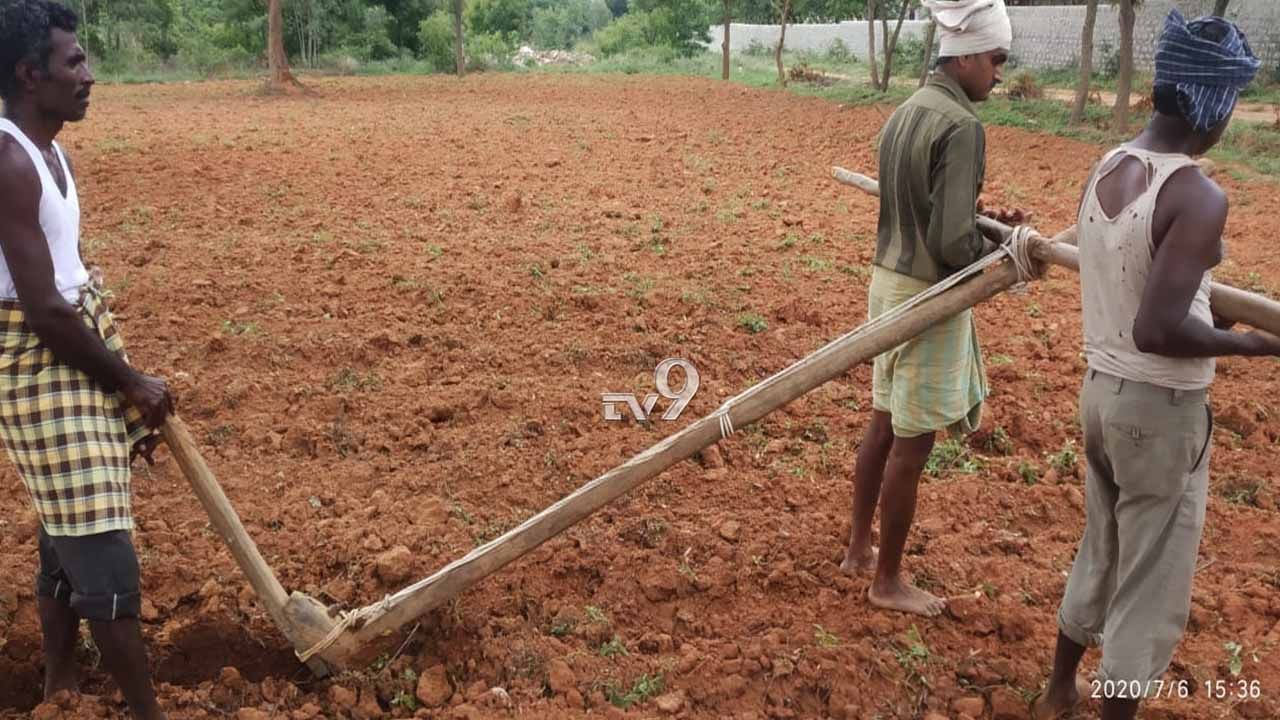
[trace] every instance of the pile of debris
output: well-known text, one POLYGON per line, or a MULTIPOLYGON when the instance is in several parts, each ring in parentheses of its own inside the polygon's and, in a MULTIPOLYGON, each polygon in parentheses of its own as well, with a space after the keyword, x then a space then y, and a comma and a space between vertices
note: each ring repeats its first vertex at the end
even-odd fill
POLYGON ((533 65, 541 66, 552 65, 571 65, 576 66, 594 63, 596 58, 589 54, 557 49, 549 50, 536 50, 528 46, 521 46, 512 59, 514 64, 527 67, 533 65))
POLYGON ((824 87, 834 84, 835 80, 833 76, 827 74, 820 70, 810 68, 808 64, 803 62, 798 65, 791 67, 788 72, 790 80, 797 82, 802 82, 824 87))

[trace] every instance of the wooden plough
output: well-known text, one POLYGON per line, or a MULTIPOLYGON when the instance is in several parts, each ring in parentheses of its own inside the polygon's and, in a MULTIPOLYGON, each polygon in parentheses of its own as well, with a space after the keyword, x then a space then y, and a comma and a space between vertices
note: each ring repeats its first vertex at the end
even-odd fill
MULTIPOLYGON (((391 643, 398 631, 660 473, 770 413, 928 329, 935 324, 996 295, 1018 283, 1018 272, 1008 258, 988 271, 914 307, 890 324, 844 335, 737 397, 717 410, 612 469, 501 536, 481 546, 436 572, 375 604, 350 612, 333 612, 322 603, 300 592, 287 593, 256 547, 181 421, 172 416, 162 430, 174 457, 271 618, 316 675, 369 662, 391 643)), ((1212 292, 1213 311, 1220 316, 1280 335, 1280 303, 1216 283, 1212 292)), ((1037 259, 1072 269, 1077 269, 1073 227, 1053 239, 1037 259)), ((876 181, 835 167, 835 179, 878 196, 876 181)), ((979 225, 989 234, 1007 236, 1012 228, 979 216, 979 225)))

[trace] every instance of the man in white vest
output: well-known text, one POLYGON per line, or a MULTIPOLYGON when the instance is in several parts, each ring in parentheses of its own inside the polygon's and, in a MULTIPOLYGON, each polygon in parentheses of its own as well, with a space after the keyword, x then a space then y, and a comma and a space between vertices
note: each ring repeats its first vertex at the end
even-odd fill
POLYGON ((81 619, 87 620, 103 660, 136 718, 154 720, 164 717, 155 697, 138 620, 141 602, 138 561, 131 540, 130 464, 135 454, 148 455, 158 436, 153 431, 173 409, 165 381, 141 374, 129 365, 121 338, 79 255, 80 205, 71 165, 55 139, 66 123, 85 119, 94 80, 76 36, 77 17, 70 9, 49 0, 0 0, 0 95, 5 105, 0 125, 0 399, 0 436, 27 489, 40 520, 36 593, 43 638, 46 700, 60 690, 77 690, 78 672, 73 659, 81 619))
POLYGON ((1084 341, 1088 365, 1080 398, 1086 460, 1086 526, 1057 617, 1058 639, 1049 686, 1032 710, 1035 720, 1067 717, 1085 694, 1101 699, 1103 720, 1132 720, 1144 698, 1181 697, 1197 691, 1184 681, 1163 679, 1190 612, 1193 581, 1206 510, 1213 425, 1208 396, 1217 357, 1280 355, 1280 339, 1259 331, 1236 333, 1218 323, 1210 308, 1211 270, 1221 261, 1228 200, 1222 189, 1201 171, 1194 159, 1217 144, 1229 122, 1240 90, 1248 85, 1261 65, 1237 26, 1210 16, 1187 22, 1175 8, 1168 17, 1156 51, 1152 120, 1136 138, 1107 153, 1089 181, 1077 218, 1084 341), (1090 686, 1075 677, 1084 652, 1093 645, 1102 649, 1097 681, 1090 686))

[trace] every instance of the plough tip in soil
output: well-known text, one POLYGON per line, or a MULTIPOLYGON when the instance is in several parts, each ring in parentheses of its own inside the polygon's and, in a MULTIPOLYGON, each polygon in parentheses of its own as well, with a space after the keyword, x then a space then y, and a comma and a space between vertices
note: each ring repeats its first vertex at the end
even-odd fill
MULTIPOLYGON (((1019 283, 1019 272, 1011 259, 992 258, 989 268, 964 282, 893 311, 891 321, 869 323, 840 337, 796 363, 726 402, 720 408, 602 475, 505 534, 477 548, 428 577, 368 607, 336 614, 317 600, 297 591, 288 595, 246 531, 182 422, 172 416, 162 429, 172 453, 269 615, 308 666, 318 675, 368 662, 391 645, 398 630, 456 597, 471 587, 655 476, 833 379, 920 334, 930 327, 1019 283)), ((1213 309, 1220 316, 1280 334, 1280 304, 1216 283, 1213 292, 1213 309)), ((1039 260, 1075 269, 1074 227, 1040 248, 1039 260)), ((877 195, 876 181, 836 167, 835 178, 877 195)), ((1006 237, 1013 229, 981 216, 978 223, 987 232, 1006 237)))

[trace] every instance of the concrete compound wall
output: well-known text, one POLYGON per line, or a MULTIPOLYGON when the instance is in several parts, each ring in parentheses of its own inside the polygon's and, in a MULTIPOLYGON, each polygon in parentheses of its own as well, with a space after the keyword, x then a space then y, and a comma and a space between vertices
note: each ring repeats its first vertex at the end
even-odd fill
MULTIPOLYGON (((1017 66, 1035 68, 1065 67, 1077 63, 1086 8, 1082 6, 1009 7, 1014 30, 1014 40, 1011 56, 1017 66)), ((1280 60, 1280 0, 1232 0, 1226 16, 1242 27, 1255 52, 1264 61, 1264 72, 1273 73, 1280 60)), ((789 25, 786 40, 787 49, 826 52, 838 38, 860 62, 867 60, 868 24, 860 20, 833 24, 789 25)), ((1156 42, 1169 9, 1176 5, 1188 18, 1212 12, 1213 0, 1148 0, 1138 9, 1135 27, 1135 63, 1140 70, 1149 71, 1152 65, 1156 42)), ((1119 25, 1118 8, 1100 1, 1095 28, 1094 67, 1100 67, 1119 50, 1119 25)), ((731 51, 743 52, 756 43, 770 48, 775 45, 779 34, 777 25, 734 24, 730 30, 731 51)), ((903 38, 924 36, 927 21, 905 21, 902 32, 903 38)), ((721 43, 723 27, 711 27, 711 49, 717 49, 721 43)), ((877 23, 877 48, 882 46, 877 23)))
MULTIPOLYGON (((786 49, 793 51, 825 52, 833 46, 836 40, 840 40, 859 61, 866 62, 869 37, 866 21, 847 21, 833 24, 811 24, 789 25, 786 34, 786 49)), ((769 48, 776 47, 779 35, 779 25, 758 25, 733 23, 730 29, 731 52, 742 52, 757 44, 769 48)), ((900 41, 913 36, 923 41, 927 22, 921 21, 904 21, 900 41)), ((722 46, 723 26, 715 26, 710 29, 711 39, 709 47, 714 50, 722 46)), ((877 23, 877 53, 881 52, 880 27, 877 23)))

